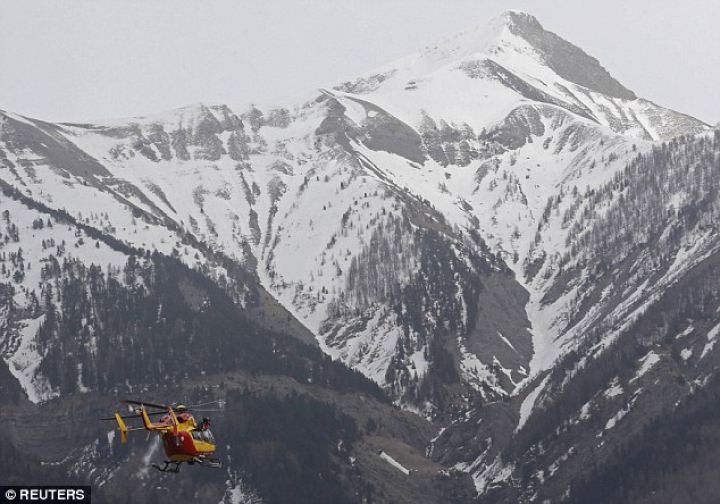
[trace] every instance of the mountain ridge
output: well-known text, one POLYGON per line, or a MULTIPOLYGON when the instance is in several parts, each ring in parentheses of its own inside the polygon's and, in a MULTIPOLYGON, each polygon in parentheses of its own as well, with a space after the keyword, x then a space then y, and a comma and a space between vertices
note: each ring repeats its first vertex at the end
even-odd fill
MULTIPOLYGON (((90 393, 89 364, 62 376, 59 353, 43 355, 37 334, 54 303, 47 294, 66 250, 89 262, 105 249, 98 233, 141 252, 146 269, 152 256, 168 257, 214 283, 258 323, 306 340, 310 333, 325 353, 369 377, 404 408, 443 428, 427 449, 435 461, 473 477, 479 497, 505 491, 503 500, 563 495, 576 474, 568 461, 595 450, 594 439, 609 439, 607 451, 623 442, 616 425, 627 425, 627 437, 637 434, 643 412, 660 419, 666 401, 683 399, 696 386, 677 382, 710 379, 705 367, 715 359, 711 286, 697 286, 708 308, 698 308, 692 320, 704 320, 701 330, 675 313, 655 329, 649 323, 670 291, 692 299, 690 278, 712 261, 719 248, 714 237, 715 181, 716 134, 702 122, 640 99, 612 78, 595 59, 547 30, 529 15, 511 11, 485 28, 477 28, 351 82, 320 91, 317 99, 289 108, 234 110, 225 105, 197 104, 156 116, 96 124, 50 124, 3 112, 0 128, 0 175, 9 194, 17 194, 6 223, 4 251, 11 254, 3 310, 13 307, 17 331, 1 334, 3 358, 33 403, 90 393), (41 228, 21 207, 39 205, 72 217, 41 228), (668 391, 667 399, 653 395, 644 384, 652 376, 668 391), (566 452, 546 448, 546 439, 557 439, 566 452), (17 259, 31 255, 43 274, 17 259), (42 244, 40 233, 52 234, 54 245, 42 244)), ((78 317, 78 330, 102 334, 102 327, 88 317, 78 317)), ((198 309, 197 298, 186 293, 186 302, 198 309)), ((121 257, 106 272, 124 268, 121 257)), ((312 370, 300 380, 318 379, 312 370)))
MULTIPOLYGON (((597 124, 597 107, 593 112, 585 102, 581 108, 552 96, 533 84, 507 69, 500 69, 493 59, 482 60, 496 66, 485 66, 476 77, 468 67, 458 67, 456 58, 450 58, 450 74, 442 78, 453 77, 460 86, 491 85, 490 90, 502 86, 502 95, 509 99, 502 106, 508 112, 502 124, 485 123, 487 132, 479 135, 466 122, 463 130, 442 120, 440 128, 424 108, 420 112, 420 125, 407 122, 407 114, 394 115, 390 107, 384 108, 383 93, 370 92, 371 101, 352 94, 326 90, 320 102, 306 104, 292 112, 286 109, 271 111, 266 118, 262 112, 254 107, 238 115, 224 105, 207 106, 201 103, 158 116, 133 120, 125 126, 115 121, 106 126, 70 125, 53 126, 26 120, 19 121, 15 129, 23 125, 36 124, 43 130, 51 129, 53 135, 61 134, 61 140, 77 146, 93 164, 92 168, 69 174, 84 177, 83 184, 105 188, 110 196, 131 207, 145 219, 158 223, 167 222, 175 229, 185 229, 189 235, 203 234, 212 246, 227 250, 240 263, 253 264, 264 261, 265 268, 257 271, 266 287, 276 282, 273 276, 289 267, 275 268, 274 244, 281 236, 274 231, 274 221, 296 170, 301 171, 303 153, 296 148, 294 153, 284 150, 293 137, 291 130, 312 117, 311 121, 321 121, 312 134, 325 143, 331 160, 335 155, 335 145, 348 152, 352 167, 350 182, 368 167, 379 164, 366 162, 381 152, 423 165, 432 160, 447 168, 458 163, 458 155, 465 158, 460 165, 470 162, 471 156, 487 159, 475 175, 477 192, 483 182, 480 173, 488 169, 488 162, 499 160, 497 152, 529 148, 533 136, 546 137, 543 149, 552 138, 546 134, 562 124, 573 124, 566 132, 571 135, 559 142, 556 152, 575 134, 576 142, 584 135, 596 135, 590 126, 584 130, 577 129, 578 114, 597 124), (215 195, 229 202, 248 217, 244 226, 236 210, 228 212, 236 231, 218 233, 217 224, 223 220, 216 214, 202 225, 192 211, 178 212, 181 200, 191 197, 201 216, 205 212, 204 201, 211 195, 203 182, 183 197, 169 197, 170 184, 182 189, 164 175, 147 177, 153 172, 150 165, 173 161, 194 163, 197 168, 176 172, 184 177, 200 173, 198 163, 225 163, 220 176, 213 181, 215 195), (264 162, 268 174, 277 173, 262 181, 249 183, 253 170, 247 161, 257 157, 268 159, 264 162), (121 167, 128 162, 137 163, 133 158, 143 160, 135 176, 128 178, 130 172, 123 168, 123 174, 110 176, 110 172, 99 160, 121 167), (269 200, 262 201, 263 185, 267 187, 269 200), (274 152, 268 153, 270 138, 274 138, 274 152), (442 136, 451 137, 458 136, 458 141, 447 142, 442 136), (267 224, 266 230, 258 217, 264 214, 267 224), (243 192, 235 194, 233 187, 243 188, 243 192), (370 150, 364 151, 353 146, 363 146, 370 150), (554 112, 554 106, 567 112, 554 112), (534 97, 536 103, 526 103, 534 97), (449 154, 451 146, 456 154, 449 154)), ((537 68, 538 54, 529 54, 526 37, 550 36, 549 46, 567 43, 544 31, 534 17, 510 11, 491 23, 478 46, 467 53, 475 55, 477 47, 490 47, 488 52, 506 60, 509 53, 518 54, 522 61, 532 58, 531 68, 537 68), (519 49, 509 45, 509 40, 518 45, 519 49)), ((459 208, 456 201, 444 203, 440 216, 455 214, 452 222, 466 226, 475 220, 471 194, 457 188, 447 194, 455 193, 462 203, 459 208)), ((399 182, 406 176, 387 172, 386 168, 370 172, 396 199, 404 190, 400 185, 411 181, 399 182)), ((529 186, 521 195, 525 199, 535 200, 534 209, 527 208, 531 223, 538 220, 544 195, 532 196, 529 186)), ((614 133, 628 133, 628 126, 617 126, 627 114, 617 107, 619 114, 615 120, 607 123, 614 133)), ((414 196, 429 201, 435 200, 435 189, 426 194, 413 188, 414 196)), ((294 310, 291 306, 305 296, 284 303, 302 320, 303 314, 294 310)), ((654 113, 669 117, 663 122, 672 122, 676 116, 660 109, 654 113)), ((476 29, 458 37, 477 39, 476 29)), ((514 254, 519 253, 521 262, 528 250, 520 250, 516 244, 514 254)), ((311 170, 297 189, 301 195, 311 170)), ((319 320, 308 329, 316 333, 321 325, 319 320)), ((444 187, 452 182, 446 173, 445 180, 437 185, 444 187)), ((644 126, 638 135, 649 136, 648 130, 644 126)), ((404 94, 414 95, 419 91, 403 89, 404 94)), ((28 138, 30 134, 22 130, 19 137, 28 138)), ((510 235, 502 240, 508 244, 513 241, 510 235)), ((692 131, 702 127, 700 123, 694 123, 692 131)), ((5 124, 3 134, 12 136, 5 124)), ((202 169, 203 176, 210 176, 207 169, 202 169)), ((21 143, 17 146, 21 149, 29 146, 21 143)), ((441 55, 453 52, 440 50, 441 55)), ((173 231, 164 240, 172 239, 173 231)), ((383 81, 379 89, 389 84, 383 81)), ((284 233, 281 225, 277 232, 284 233)), ((336 289, 342 286, 334 283, 336 289)), ((397 164, 393 161, 386 166, 397 164)))

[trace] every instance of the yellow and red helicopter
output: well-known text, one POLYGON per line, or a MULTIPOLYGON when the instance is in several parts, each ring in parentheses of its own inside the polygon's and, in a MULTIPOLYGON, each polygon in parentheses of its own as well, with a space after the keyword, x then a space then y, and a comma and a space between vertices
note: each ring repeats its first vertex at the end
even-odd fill
POLYGON ((137 406, 130 415, 121 415, 117 413, 111 418, 106 418, 102 420, 116 420, 121 434, 121 440, 125 444, 129 432, 147 430, 148 434, 155 432, 161 436, 164 449, 168 459, 164 461, 163 468, 156 464, 152 464, 158 471, 179 473, 180 464, 185 463, 190 465, 197 464, 205 467, 220 468, 221 464, 217 459, 213 458, 216 448, 216 444, 210 428, 210 420, 205 416, 199 424, 189 411, 221 411, 219 410, 200 410, 180 404, 174 406, 157 404, 144 401, 125 399, 122 403, 137 406), (144 426, 129 428, 123 420, 129 418, 141 418, 144 426), (149 417, 162 415, 160 422, 153 422, 149 417), (169 468, 171 464, 175 464, 173 468, 169 468))

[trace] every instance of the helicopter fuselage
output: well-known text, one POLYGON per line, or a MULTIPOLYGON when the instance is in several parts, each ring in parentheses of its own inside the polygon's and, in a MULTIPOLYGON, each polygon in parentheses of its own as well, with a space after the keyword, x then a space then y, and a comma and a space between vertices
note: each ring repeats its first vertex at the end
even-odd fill
POLYGON ((197 458, 211 457, 214 453, 217 446, 209 441, 213 440, 212 435, 209 430, 187 430, 185 431, 178 429, 177 435, 171 432, 164 433, 162 436, 163 447, 169 460, 176 462, 188 462, 193 461, 197 458))

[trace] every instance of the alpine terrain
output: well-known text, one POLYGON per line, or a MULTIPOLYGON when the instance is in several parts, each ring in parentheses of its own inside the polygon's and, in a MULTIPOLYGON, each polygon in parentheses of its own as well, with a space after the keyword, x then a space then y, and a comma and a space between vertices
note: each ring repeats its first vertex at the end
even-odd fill
POLYGON ((11 483, 89 483, 100 502, 341 502, 711 502, 718 485, 720 393, 720 233, 720 134, 701 121, 640 98, 615 79, 595 58, 543 27, 531 14, 509 11, 497 19, 348 82, 323 90, 309 103, 266 109, 199 103, 160 115, 92 124, 54 124, 4 111, 0 112, 0 415, 6 428, 0 467, 11 483), (150 466, 164 457, 158 442, 138 436, 122 445, 113 424, 98 420, 114 411, 120 398, 197 403, 219 400, 223 411, 212 414, 222 470, 187 467, 178 475, 157 473, 150 466))

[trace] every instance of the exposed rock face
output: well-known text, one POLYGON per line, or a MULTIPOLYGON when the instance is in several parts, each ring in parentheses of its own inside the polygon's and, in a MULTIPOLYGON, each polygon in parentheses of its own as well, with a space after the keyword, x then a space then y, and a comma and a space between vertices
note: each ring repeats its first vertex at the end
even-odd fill
POLYGON ((597 59, 589 55, 582 50, 553 33, 545 30, 536 18, 528 14, 519 12, 511 12, 507 14, 511 21, 508 26, 513 33, 523 38, 539 51, 545 64, 560 76, 569 81, 597 92, 611 97, 632 100, 637 98, 634 92, 626 88, 609 74, 600 64, 597 59))

